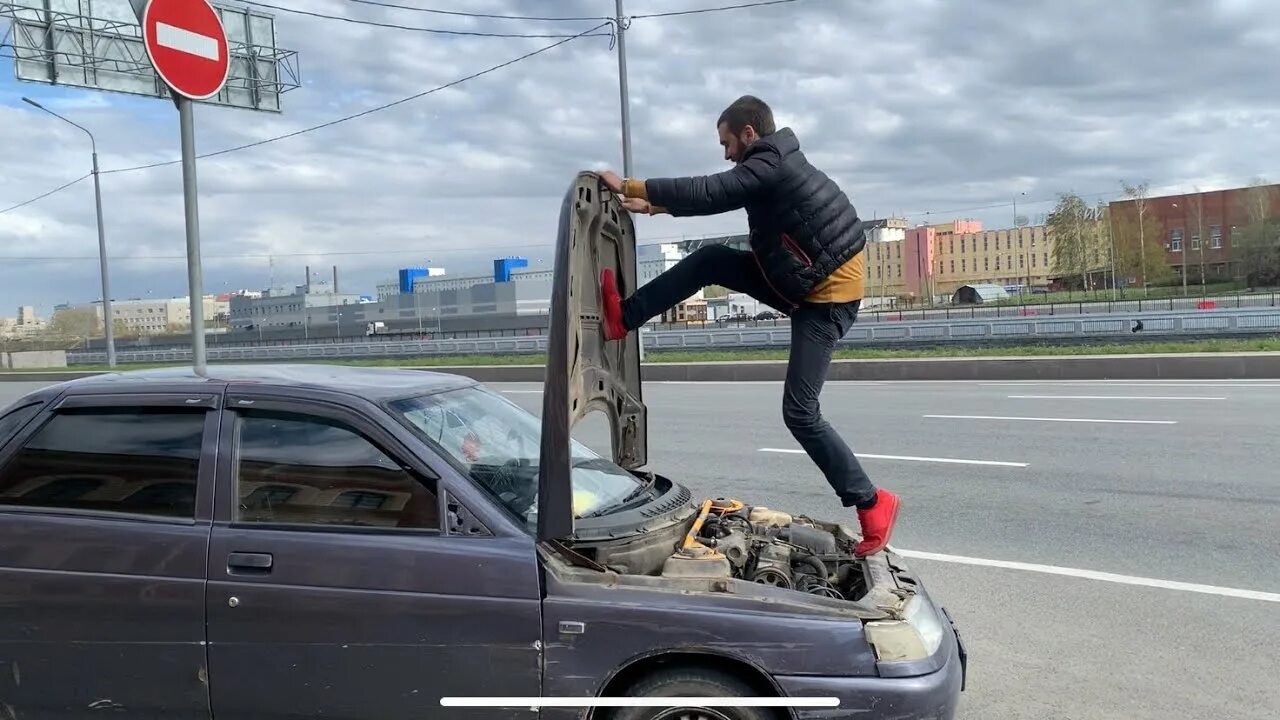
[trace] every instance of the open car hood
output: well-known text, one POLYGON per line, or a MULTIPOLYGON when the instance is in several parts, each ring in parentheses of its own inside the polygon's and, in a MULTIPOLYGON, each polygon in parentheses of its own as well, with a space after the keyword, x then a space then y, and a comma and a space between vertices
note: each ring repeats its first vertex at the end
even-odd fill
POLYGON ((594 172, 580 172, 564 197, 556 244, 542 418, 537 532, 539 541, 568 538, 574 532, 570 442, 572 429, 589 411, 603 411, 611 429, 613 461, 628 471, 647 463, 647 420, 641 392, 639 333, 630 333, 625 340, 606 342, 603 335, 599 276, 604 267, 613 267, 623 298, 637 289, 636 242, 632 218, 594 172))

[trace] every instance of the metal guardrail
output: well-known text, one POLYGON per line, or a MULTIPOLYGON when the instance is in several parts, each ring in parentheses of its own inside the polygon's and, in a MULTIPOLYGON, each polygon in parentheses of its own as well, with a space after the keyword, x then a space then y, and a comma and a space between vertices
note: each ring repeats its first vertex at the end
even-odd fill
MULTIPOLYGON (((1181 313, 1113 314, 1105 317, 1075 316, 1031 316, 993 320, 965 320, 854 324, 841 345, 875 344, 890 345, 966 344, 977 345, 1026 341, 1090 341, 1120 338, 1130 339, 1136 335, 1192 338, 1280 334, 1280 309, 1268 310, 1221 310, 1181 313), (1140 333, 1133 332, 1137 321, 1143 323, 1140 333)), ((547 351, 546 336, 527 337, 335 343, 247 348, 207 348, 209 361, 337 360, 355 358, 534 354, 547 351)), ((768 348, 788 346, 791 332, 786 326, 775 328, 741 328, 643 332, 642 337, 646 351, 768 348)), ((118 351, 119 363, 150 363, 183 362, 191 359, 190 349, 118 351)), ((106 362, 105 353, 68 353, 68 364, 101 364, 106 362)))
MULTIPOLYGON (((1069 302, 949 306, 937 307, 864 308, 859 314, 858 323, 900 322, 936 320, 992 319, 1014 318, 1026 315, 1049 316, 1098 315, 1187 311, 1200 311, 1204 303, 1217 310, 1255 309, 1280 307, 1280 293, 1267 293, 1198 297, 1124 300, 1084 300, 1069 302)), ((736 327, 785 325, 785 320, 722 320, 701 322, 650 323, 653 330, 698 329, 702 326, 736 327)))

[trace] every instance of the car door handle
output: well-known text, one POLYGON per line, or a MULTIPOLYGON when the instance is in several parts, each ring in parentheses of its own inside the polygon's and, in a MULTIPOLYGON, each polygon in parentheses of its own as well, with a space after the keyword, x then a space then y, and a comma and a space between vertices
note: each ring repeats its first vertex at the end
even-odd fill
POLYGON ((227 560, 228 572, 235 574, 265 574, 270 572, 273 564, 273 556, 269 553, 243 552, 230 552, 227 560))

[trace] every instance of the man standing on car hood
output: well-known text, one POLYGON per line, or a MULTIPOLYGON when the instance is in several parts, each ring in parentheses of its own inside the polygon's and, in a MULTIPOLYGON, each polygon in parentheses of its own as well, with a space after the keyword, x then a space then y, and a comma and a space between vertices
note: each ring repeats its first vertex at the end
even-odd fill
POLYGON ((625 208, 633 212, 679 216, 712 215, 745 208, 750 230, 750 252, 714 245, 699 249, 625 299, 620 296, 613 271, 605 268, 601 277, 605 338, 616 341, 711 284, 748 294, 791 317, 791 344, 783 397, 783 419, 790 432, 824 474, 845 507, 856 506, 863 538, 854 552, 863 557, 886 547, 898 515, 899 496, 875 487, 846 443, 821 415, 819 399, 835 346, 856 319, 865 288, 865 231, 854 207, 835 182, 807 161, 791 128, 776 129, 771 109, 758 98, 743 95, 722 113, 716 125, 726 158, 735 164, 731 170, 709 176, 636 180, 605 171, 600 177, 610 190, 623 196, 625 208))

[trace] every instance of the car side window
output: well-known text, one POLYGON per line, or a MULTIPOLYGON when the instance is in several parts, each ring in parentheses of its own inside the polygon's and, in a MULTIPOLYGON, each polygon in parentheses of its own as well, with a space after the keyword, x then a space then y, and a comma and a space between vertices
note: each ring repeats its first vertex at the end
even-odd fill
POLYGON ((0 505, 61 509, 108 511, 172 518, 193 519, 205 412, 129 408, 86 410, 58 413, 29 438, 0 472, 0 505))
POLYGON ((238 413, 236 466, 237 522, 289 525, 434 530, 439 529, 439 513, 436 493, 426 480, 405 469, 360 433, 345 424, 320 417, 301 414, 253 411, 238 413))

